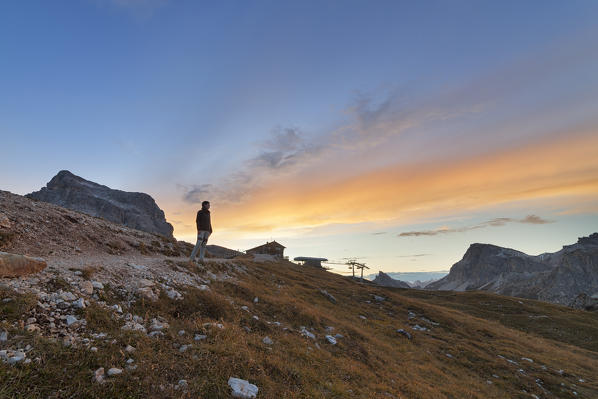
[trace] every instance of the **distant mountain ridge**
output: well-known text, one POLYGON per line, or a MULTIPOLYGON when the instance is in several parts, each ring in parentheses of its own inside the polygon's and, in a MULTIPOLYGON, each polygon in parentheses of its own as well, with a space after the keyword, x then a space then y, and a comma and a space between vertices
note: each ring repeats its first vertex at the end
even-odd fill
POLYGON ((166 221, 164 212, 159 208, 153 198, 148 194, 136 192, 127 192, 110 188, 91 181, 86 180, 64 169, 55 176, 40 191, 29 193, 26 197, 50 203, 98 217, 142 231, 159 234, 169 238, 173 238, 173 226, 166 221))
POLYGON ((483 290, 505 295, 546 301, 571 306, 580 302, 575 299, 582 294, 590 297, 598 295, 598 232, 586 237, 582 237, 574 244, 565 246, 558 252, 531 256, 522 252, 489 244, 472 244, 461 260, 453 265, 447 276, 428 285, 425 289, 463 291, 470 290, 483 290))
POLYGON ((374 283, 381 286, 400 288, 411 288, 409 284, 403 281, 397 280, 392 278, 387 274, 379 270, 379 274, 371 281, 374 283))
MULTIPOLYGON (((385 274, 395 280, 403 281, 412 286, 421 286, 444 277, 448 274, 448 270, 444 271, 418 272, 385 272, 385 274)), ((376 274, 371 274, 365 277, 372 280, 378 275, 376 274)))

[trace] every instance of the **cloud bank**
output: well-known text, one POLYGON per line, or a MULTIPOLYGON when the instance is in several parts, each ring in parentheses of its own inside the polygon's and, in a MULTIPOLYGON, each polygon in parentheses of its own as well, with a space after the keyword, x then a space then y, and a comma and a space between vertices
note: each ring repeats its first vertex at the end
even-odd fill
POLYGON ((411 231, 398 234, 398 237, 409 237, 432 236, 443 234, 459 233, 483 228, 490 227, 496 227, 505 226, 506 224, 513 223, 534 224, 538 225, 542 224, 553 223, 553 221, 543 219, 536 215, 529 215, 522 219, 517 219, 505 217, 497 218, 492 219, 478 224, 456 228, 452 228, 444 227, 434 230, 411 231))

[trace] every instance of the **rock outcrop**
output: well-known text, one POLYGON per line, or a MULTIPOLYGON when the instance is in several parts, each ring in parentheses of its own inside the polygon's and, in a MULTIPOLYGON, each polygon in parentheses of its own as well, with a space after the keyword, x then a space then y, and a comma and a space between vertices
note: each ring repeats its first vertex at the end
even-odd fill
POLYGON ((410 288, 409 284, 403 281, 394 279, 387 274, 379 270, 379 274, 371 281, 374 283, 381 286, 400 288, 410 288))
POLYGON ((44 269, 47 265, 45 261, 41 259, 15 254, 0 252, 0 278, 5 277, 20 277, 36 273, 44 269))
POLYGON ((565 246, 558 252, 531 256, 515 250, 487 244, 472 244, 461 260, 453 265, 448 275, 442 279, 428 285, 426 289, 463 291, 470 290, 484 290, 506 295, 546 301, 571 306, 577 305, 575 300, 581 293, 591 297, 598 293, 598 232, 586 237, 580 238, 576 244, 565 246))
POLYGON ((132 228, 173 238, 173 226, 166 221, 164 213, 157 205, 152 197, 146 193, 127 192, 110 188, 84 179, 75 175, 68 171, 63 170, 53 177, 47 185, 39 191, 28 194, 27 197, 38 200, 51 203, 124 225, 132 228))

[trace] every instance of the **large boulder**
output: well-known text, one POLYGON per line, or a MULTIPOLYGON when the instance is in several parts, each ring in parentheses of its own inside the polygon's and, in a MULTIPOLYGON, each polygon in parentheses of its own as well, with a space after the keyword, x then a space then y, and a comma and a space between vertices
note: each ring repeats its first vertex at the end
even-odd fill
POLYGON ((230 377, 228 381, 228 385, 230 386, 232 391, 231 393, 232 397, 236 398, 247 399, 251 399, 256 397, 258 393, 258 388, 256 385, 252 384, 245 380, 237 378, 230 377))
POLYGON ((22 255, 0 252, 0 277, 19 277, 39 272, 44 269, 47 265, 43 259, 30 257, 22 255))
POLYGON ((86 180, 67 171, 63 170, 53 177, 47 185, 39 191, 27 194, 27 197, 50 203, 98 217, 136 229, 152 233, 160 234, 169 238, 173 238, 173 226, 166 221, 164 213, 157 205, 153 198, 149 194, 134 192, 128 192, 117 190, 86 180))

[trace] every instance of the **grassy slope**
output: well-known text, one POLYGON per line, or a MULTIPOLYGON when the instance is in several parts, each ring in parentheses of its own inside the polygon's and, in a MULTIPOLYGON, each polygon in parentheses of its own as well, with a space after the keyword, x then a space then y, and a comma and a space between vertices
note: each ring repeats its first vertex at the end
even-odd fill
MULTIPOLYGON (((129 311, 148 318, 158 315, 168 318, 171 327, 163 338, 157 339, 134 333, 123 333, 107 311, 96 308, 86 309, 86 318, 95 331, 107 331, 118 343, 100 342, 97 354, 84 349, 66 348, 22 331, 9 330, 12 342, 31 343, 34 349, 29 358, 42 357, 41 365, 0 366, 0 397, 175 397, 196 398, 229 397, 227 381, 230 376, 246 379, 260 387, 258 398, 389 398, 528 398, 533 397, 598 398, 596 335, 598 324, 595 316, 553 305, 524 300, 523 306, 515 299, 484 293, 453 294, 391 289, 360 284, 322 270, 307 269, 288 263, 255 263, 248 260, 236 260, 249 271, 236 282, 213 282, 211 292, 187 291, 183 301, 173 301, 164 296, 157 303, 137 303, 129 311), (127 357, 136 359, 137 370, 112 378, 104 386, 91 382, 93 370, 99 367, 124 367, 127 357), (335 326, 334 332, 344 335, 334 347, 324 340, 325 326, 335 326), (296 331, 301 326, 313 327, 317 341, 300 336, 296 331), (179 378, 190 383, 187 391, 173 390, 179 378), (431 324, 421 318, 408 320, 408 309, 436 323, 431 324), (318 291, 324 288, 338 299, 335 305, 318 291), (205 333, 209 339, 197 343, 192 340, 193 333, 205 333), (395 331, 402 327, 414 335, 410 341, 395 331), (279 321, 296 332, 286 331, 265 321, 279 321), (193 343, 193 347, 184 353, 179 352, 175 345, 193 343), (417 324, 432 328, 427 332, 414 331, 409 326, 417 324), (138 349, 133 355, 125 354, 123 349, 129 343, 138 349), (224 325, 223 329, 203 325, 216 320, 224 325), (532 314, 549 316, 550 322, 528 317, 532 314), (275 343, 269 347, 261 342, 266 335, 275 343), (376 303, 371 294, 385 296, 385 301, 376 303), (176 333, 181 328, 188 332, 182 337, 176 333), (242 305, 247 305, 252 313, 241 310, 242 305), (516 360, 517 366, 504 358, 516 360), (532 364, 521 357, 534 359, 532 364)), ((17 304, 24 313, 32 301, 25 299, 0 305, 0 319, 14 319, 17 304)), ((1 296, 16 296, 5 292, 1 296)))

